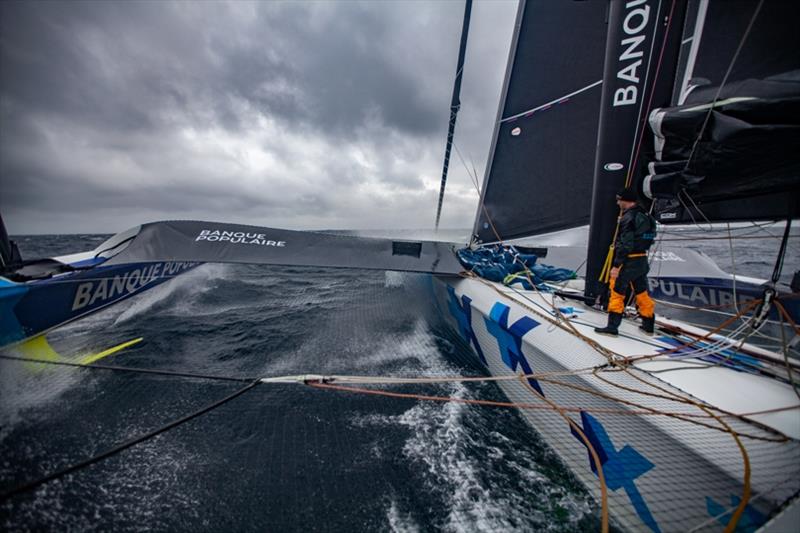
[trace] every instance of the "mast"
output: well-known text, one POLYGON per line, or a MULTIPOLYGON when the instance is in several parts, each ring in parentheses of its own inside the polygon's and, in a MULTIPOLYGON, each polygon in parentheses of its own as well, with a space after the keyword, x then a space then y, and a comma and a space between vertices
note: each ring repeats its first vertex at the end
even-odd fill
POLYGON ((447 177, 455 126, 458 112, 460 108, 460 92, 469 27, 471 11, 472 0, 466 0, 465 5, 464 15, 456 75, 451 101, 449 126, 438 202, 435 223, 435 229, 438 230, 447 177))
POLYGON ((585 296, 593 300, 604 294, 605 284, 599 280, 615 234, 618 209, 615 204, 615 195, 619 188, 636 184, 644 173, 641 154, 645 128, 650 109, 670 102, 677 63, 686 3, 678 0, 610 0, 604 72, 590 220, 585 296))

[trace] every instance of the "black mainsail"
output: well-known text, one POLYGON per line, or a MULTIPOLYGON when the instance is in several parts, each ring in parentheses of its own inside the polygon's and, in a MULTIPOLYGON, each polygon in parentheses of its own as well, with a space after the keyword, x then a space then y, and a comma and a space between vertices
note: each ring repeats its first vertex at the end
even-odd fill
POLYGON ((605 2, 586 2, 538 0, 522 0, 520 4, 483 188, 473 233, 486 243, 538 234, 585 225, 588 221, 597 130, 606 28, 605 22, 607 6, 605 2))

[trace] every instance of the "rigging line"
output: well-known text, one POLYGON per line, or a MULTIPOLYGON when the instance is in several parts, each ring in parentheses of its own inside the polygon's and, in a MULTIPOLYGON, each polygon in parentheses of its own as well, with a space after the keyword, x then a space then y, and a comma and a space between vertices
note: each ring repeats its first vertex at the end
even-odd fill
MULTIPOLYGON (((742 458, 744 471, 743 490, 740 502, 727 525, 725 529, 725 533, 733 533, 750 499, 751 489, 750 481, 751 475, 750 459, 746 449, 739 437, 743 436, 737 432, 720 417, 713 412, 711 407, 705 405, 698 401, 686 399, 691 403, 711 416, 721 425, 725 428, 725 432, 731 435, 740 451, 742 458)), ((680 398, 677 394, 654 384, 648 383, 629 369, 625 369, 625 372, 638 380, 664 392, 680 398)))
POLYGON ((760 0, 756 7, 745 31, 729 64, 726 72, 711 104, 709 107, 699 132, 695 139, 684 169, 684 173, 689 168, 694 154, 701 138, 706 128, 714 109, 715 105, 719 98, 723 88, 726 84, 729 76, 738 57, 760 11, 765 0, 760 0))
MULTIPOLYGON (((763 241, 766 237, 753 234, 746 234, 748 235, 733 236, 729 237, 723 236, 714 237, 708 236, 684 237, 676 238, 666 238, 660 239, 660 241, 667 242, 691 242, 711 240, 726 240, 730 239, 735 240, 759 240, 763 241)), ((789 239, 796 239, 800 238, 800 235, 790 235, 789 239)), ((770 238, 777 240, 782 239, 779 237, 770 235, 770 238)))
MULTIPOLYGON (((577 390, 598 398, 604 399, 610 402, 630 406, 648 412, 643 413, 633 410, 638 413, 663 416, 710 429, 724 432, 721 427, 693 419, 698 418, 717 418, 712 415, 704 415, 666 410, 648 406, 636 401, 623 399, 612 394, 603 392, 598 389, 592 389, 564 382, 547 379, 541 379, 542 382, 577 390)), ((745 420, 742 415, 729 412, 713 406, 708 406, 722 416, 732 417, 779 435, 778 437, 772 438, 744 433, 739 434, 750 439, 769 442, 786 442, 789 438, 778 431, 767 427, 757 421, 745 420)), ((599 375, 606 372, 599 370, 594 372, 593 376, 611 386, 633 393, 653 398, 680 403, 684 406, 698 406, 690 401, 678 401, 680 395, 666 396, 630 388, 615 382, 607 380, 599 375)), ((630 374, 629 370, 623 369, 626 374, 630 374)), ((800 406, 792 406, 791 409, 800 408, 800 406)), ((649 373, 637 368, 640 372, 649 373)))
POLYGON ((689 85, 693 76, 698 52, 701 42, 704 28, 708 5, 708 0, 700 0, 699 4, 697 8, 696 17, 692 37, 684 41, 682 45, 691 40, 692 42, 687 59, 684 71, 680 90, 678 94, 678 105, 683 105, 690 91, 689 85))
MULTIPOLYGON (((442 376, 427 378, 421 378, 365 376, 337 376, 299 375, 258 379, 262 383, 308 382, 312 380, 318 379, 325 383, 341 382, 363 384, 434 384, 454 382, 492 382, 516 380, 521 376, 480 376, 476 377, 454 376, 442 376)), ((51 361, 0 355, 4 359, 27 362, 96 369, 125 371, 129 372, 206 379, 222 381, 231 381, 251 383, 255 379, 249 378, 241 378, 149 369, 141 369, 108 365, 91 365, 58 361, 51 361)), ((563 386, 563 382, 553 380, 554 377, 567 377, 585 375, 597 371, 596 367, 588 367, 584 369, 556 372, 540 372, 523 375, 524 378, 536 379, 563 386)), ((799 408, 795 407, 780 408, 772 411, 778 411, 799 408)), ((696 417, 701 415, 682 415, 696 417)), ((728 416, 737 416, 732 413, 728 416)))
MULTIPOLYGON (((406 393, 343 385, 338 385, 322 381, 309 381, 304 384, 314 388, 324 389, 402 399, 409 399, 442 403, 457 403, 469 405, 476 405, 494 407, 503 407, 529 410, 554 411, 561 409, 567 412, 578 413, 582 411, 587 411, 612 415, 631 416, 658 416, 677 417, 684 422, 696 423, 692 420, 688 420, 682 417, 701 418, 713 418, 709 415, 685 413, 678 415, 649 408, 643 408, 639 410, 603 408, 569 407, 561 406, 555 407, 523 402, 510 402, 442 396, 429 395, 414 393, 406 393)), ((509 377, 516 381, 527 376, 519 375, 509 377)), ((720 428, 697 422, 711 429, 718 429, 720 428)), ((799 406, 782 409, 787 410, 800 408, 799 406)), ((723 416, 738 416, 727 414, 723 416)))
MULTIPOLYGON (((629 356, 625 358, 629 364, 641 361, 654 359, 664 355, 668 355, 671 353, 677 353, 681 350, 685 349, 701 341, 711 339, 723 329, 737 319, 740 315, 734 315, 713 330, 707 331, 703 336, 698 336, 693 340, 665 351, 655 354, 629 356)), ((752 300, 744 309, 742 313, 748 312, 758 304, 761 300, 752 300)), ((665 326, 661 325, 662 329, 665 326)))
POLYGON ((788 241, 791 225, 791 218, 787 218, 785 228, 778 255, 771 279, 773 284, 777 283, 780 277, 784 262, 786 249, 788 241))
POLYGON ((683 354, 679 353, 669 356, 671 361, 675 361, 687 359, 702 358, 707 356, 722 355, 725 351, 733 349, 735 345, 740 342, 736 337, 744 332, 747 327, 746 323, 730 333, 730 338, 726 337, 715 339, 709 344, 705 346, 701 346, 694 351, 683 354))
POLYGON ((682 191, 695 209, 703 218, 709 225, 709 229, 713 231, 713 224, 698 205, 688 193, 684 189, 682 191))
MULTIPOLYGON (((782 350, 787 371, 791 386, 796 395, 800 400, 800 389, 798 389, 798 385, 795 381, 792 369, 792 366, 789 360, 789 347, 785 337, 785 332, 782 324, 780 330, 781 331, 782 343, 782 350)), ((775 302, 779 305, 781 303, 775 302)))
POLYGON ((782 304, 779 298, 774 302, 778 308, 780 313, 786 320, 790 326, 794 331, 796 335, 800 335, 800 329, 797 324, 796 325, 791 316, 782 304))
POLYGON ((591 441, 587 436, 583 429, 569 416, 565 413, 563 408, 553 401, 537 391, 527 380, 520 378, 520 381, 530 392, 556 409, 559 414, 568 424, 574 433, 580 437, 580 439, 586 447, 596 468, 596 472, 600 486, 601 500, 601 529, 602 533, 608 533, 609 529, 608 506, 608 494, 604 470, 599 455, 591 441))
MULTIPOLYGON (((762 222, 752 221, 742 221, 738 223, 746 222, 746 225, 730 228, 734 231, 742 231, 742 232, 754 230, 764 230, 776 225, 776 221, 766 221, 762 222)), ((673 231, 680 234, 695 234, 689 227, 684 227, 664 226, 664 233, 669 233, 673 231)), ((701 234, 707 233, 707 231, 703 230, 698 233, 701 234)), ((774 235, 768 233, 769 235, 774 236, 774 235)), ((720 227, 719 229, 725 229, 720 227)))
MULTIPOLYGON (((732 348, 736 351, 740 351, 741 347, 749 335, 743 338, 740 343, 737 339, 729 339, 727 346, 725 345, 726 339, 712 339, 710 344, 704 347, 696 348, 694 352, 685 356, 687 358, 696 358, 708 355, 716 355, 720 352, 732 348), (735 342, 739 342, 739 348, 734 348, 735 342)), ((564 328, 588 343, 589 339, 576 330, 569 319, 561 314, 559 309, 551 302, 551 306, 555 308, 556 319, 563 319, 568 327, 564 328)), ((678 351, 683 348, 688 347, 702 339, 697 339, 688 343, 660 353, 652 357, 663 355, 678 351)), ((737 335, 744 331, 747 324, 746 322, 733 331, 737 335)), ((593 347, 608 358, 610 354, 603 350, 599 350, 597 346, 593 347)), ((538 306, 538 305, 523 294, 516 292, 523 298, 538 306)), ((630 359, 635 362, 638 359, 630 359)), ((609 361, 612 365, 614 361, 609 361)))
MULTIPOLYGON (((487 221, 491 228, 493 233, 497 239, 497 242, 502 245, 503 241, 498 232, 486 207, 482 197, 480 187, 478 183, 477 173, 474 168, 474 163, 473 166, 472 173, 470 173, 470 169, 468 168, 464 159, 456 143, 453 143, 456 152, 470 177, 474 187, 478 194, 479 198, 479 207, 482 209, 487 221)), ((472 241, 472 235, 469 240, 472 241)))
POLYGON ((90 369, 116 371, 145 374, 192 378, 221 381, 252 382, 253 378, 222 376, 211 375, 178 371, 136 368, 112 365, 77 363, 65 361, 55 361, 22 357, 0 354, 1 359, 32 363, 37 363, 90 369))
MULTIPOLYGON (((737 351, 741 354, 757 359, 761 362, 769 366, 775 366, 779 360, 753 351, 747 348, 739 348, 737 351)), ((693 333, 674 325, 664 325, 662 322, 661 328, 675 335, 676 339, 693 337, 695 338, 699 338, 699 334, 693 333)), ((673 352, 671 349, 669 352, 663 352, 660 354, 667 355, 673 352)), ((719 333, 722 335, 727 336, 729 332, 723 333, 725 334, 719 333)), ((702 337, 706 338, 707 336, 702 337)))
POLYGON ((777 368, 781 368, 774 362, 769 362, 762 366, 745 362, 735 357, 741 353, 741 348, 749 336, 745 336, 738 342, 733 342, 726 344, 718 343, 687 354, 680 354, 672 356, 667 360, 671 362, 691 360, 708 360, 704 358, 713 357, 717 359, 709 366, 715 366, 723 368, 731 368, 752 374, 756 374, 765 375, 781 381, 783 380, 780 375, 775 374, 777 368), (726 351, 734 353, 724 354, 726 351))
MULTIPOLYGON (((644 108, 640 108, 636 124, 636 129, 634 135, 634 140, 638 135, 638 141, 636 141, 635 153, 629 163, 628 173, 625 185, 627 187, 631 186, 635 165, 637 164, 640 150, 646 129, 647 118, 651 112, 652 104, 656 88, 656 81, 658 80, 671 27, 676 0, 672 0, 668 15, 666 26, 657 62, 646 110, 644 114, 640 111, 644 108)), ((646 84, 651 63, 648 59, 647 70, 644 83, 646 84)), ((655 12, 661 14, 661 2, 655 12)), ((651 46, 651 50, 650 54, 652 58, 652 45, 655 45, 655 39, 651 46)), ((658 16, 655 20, 656 25, 658 22, 658 16)))
POLYGON ((729 351, 736 353, 741 353, 741 348, 749 337, 749 335, 743 335, 748 328, 749 323, 743 323, 741 326, 722 337, 716 339, 712 338, 711 342, 705 346, 701 346, 694 351, 682 354, 679 352, 674 355, 669 355, 669 360, 676 361, 687 359, 702 359, 703 357, 712 356, 724 357, 725 360, 729 360, 732 356, 732 354, 725 355, 724 352, 729 351), (742 334, 741 341, 736 337, 742 334))
MULTIPOLYGON (((625 359, 622 355, 607 348, 598 342, 576 331, 574 331, 565 325, 557 318, 551 317, 546 307, 534 301, 522 292, 509 285, 508 288, 520 298, 540 309, 538 310, 522 301, 516 301, 517 304, 526 309, 541 317, 545 320, 582 340, 591 347, 599 354, 606 358, 608 364, 613 366, 616 364, 615 357, 621 360, 625 359)), ((497 288, 494 284, 476 276, 477 280, 485 284, 503 296, 504 293, 497 288)))
POLYGON ((457 144, 454 141, 453 146, 457 154, 469 177, 472 184, 479 195, 480 195, 480 188, 478 184, 477 175, 473 165, 472 172, 467 165, 465 160, 457 144))
POLYGON ((119 453, 135 445, 155 437, 211 411, 240 396, 258 385, 260 381, 253 381, 246 386, 225 397, 181 418, 177 419, 149 432, 127 440, 112 448, 80 462, 32 481, 20 485, 6 492, 0 493, 0 501, 5 501, 12 497, 31 490, 51 481, 58 479, 92 465, 119 453))
POLYGON ((577 90, 530 109, 502 119, 498 122, 502 123, 508 122, 543 109, 562 102, 569 98, 602 84, 603 80, 602 79, 577 90))
POLYGON ((738 434, 720 418, 716 417, 719 423, 724 425, 735 441, 740 451, 742 457, 744 469, 743 492, 739 504, 732 516, 725 529, 725 533, 733 533, 750 500, 751 492, 751 471, 750 460, 746 448, 739 438, 738 434))
MULTIPOLYGON (((755 420, 743 419, 750 414, 737 414, 712 405, 708 405, 699 400, 694 399, 688 395, 685 397, 657 384, 646 380, 636 373, 640 373, 651 378, 650 372, 634 366, 622 370, 628 375, 638 381, 670 396, 668 398, 656 393, 648 392, 638 389, 629 389, 620 384, 610 383, 615 386, 639 394, 672 400, 701 409, 719 422, 718 417, 728 417, 740 419, 740 421, 758 427, 763 430, 775 434, 780 435, 782 439, 774 442, 786 442, 791 439, 779 431, 763 424, 755 420)), ((757 437, 741 433, 740 435, 759 440, 772 441, 764 437, 757 437)), ((595 376, 602 381, 608 381, 598 375, 595 376)), ((660 383, 663 383, 658 378, 654 378, 660 383)))
MULTIPOLYGON (((474 167, 474 162, 472 166, 472 174, 470 171, 456 143, 452 143, 467 173, 470 177, 472 183, 479 196, 479 206, 483 211, 485 217, 492 230, 493 233, 497 239, 497 243, 503 244, 503 240, 500 236, 485 205, 482 200, 483 200, 478 182, 477 173, 474 167)), ((474 236, 470 236, 470 242, 471 242, 474 236)))
POLYGON ((730 223, 727 223, 728 239, 729 247, 730 251, 732 272, 733 305, 737 313, 740 312, 738 303, 737 288, 737 283, 738 279, 736 273, 735 254, 733 241, 730 230, 730 223))
POLYGON ((681 189, 676 196, 681 205, 689 215, 692 220, 693 225, 701 231, 709 232, 714 231, 713 224, 697 206, 685 190, 686 189, 681 189), (703 217, 708 225, 705 229, 702 227, 695 217, 694 213, 684 201, 681 195, 684 195, 691 201, 692 205, 696 207, 698 213, 703 217))
MULTIPOLYGON (((704 240, 718 240, 727 239, 728 237, 724 235, 709 235, 711 232, 703 230, 702 232, 682 232, 670 233, 665 229, 665 239, 673 241, 689 240, 693 241, 704 240)), ((761 231, 750 231, 746 233, 735 233, 737 228, 729 228, 733 239, 737 240, 762 239, 780 240, 782 238, 768 233, 766 238, 761 231)), ((795 235, 790 238, 800 238, 800 235, 795 235)))
MULTIPOLYGON (((721 519, 733 511, 735 507, 730 507, 725 511, 702 522, 692 529, 687 531, 687 533, 695 533, 704 529, 711 524, 718 524, 721 519)), ((763 491, 754 496, 750 500, 751 503, 760 500, 769 495, 774 493, 783 486, 797 479, 792 475, 791 475, 773 486, 768 490, 763 491)), ((796 498, 798 493, 793 496, 785 500, 787 501, 791 501, 796 498)), ((761 526, 766 526, 766 523, 761 526)))
MULTIPOLYGON (((706 414, 682 412, 678 413, 651 408, 635 402, 623 400, 594 390, 549 378, 549 376, 577 377, 591 375, 599 378, 598 368, 576 371, 549 372, 496 376, 460 377, 401 378, 362 376, 315 375, 311 374, 261 379, 262 383, 293 383, 334 390, 406 399, 415 399, 424 401, 447 402, 500 407, 512 407, 535 410, 551 410, 541 405, 522 402, 504 402, 493 400, 472 399, 448 396, 438 396, 415 393, 403 393, 365 387, 363 385, 427 385, 460 382, 517 381, 521 379, 536 379, 553 385, 574 389, 615 402, 629 405, 639 409, 590 408, 594 412, 619 415, 648 415, 672 417, 690 423, 697 423, 718 431, 718 427, 696 422, 690 419, 713 418, 706 414)), ((735 413, 715 408, 721 417, 738 418, 800 409, 799 404, 755 412, 735 413)), ((627 391, 675 402, 674 398, 627 388, 627 391)), ((774 442, 786 442, 786 437, 776 440, 758 436, 741 434, 749 438, 774 442)), ((562 407, 566 410, 576 412, 587 409, 584 407, 562 407)), ((694 406, 689 402, 680 402, 686 405, 694 406)), ((751 424, 758 424, 749 420, 744 421, 751 424)))
MULTIPOLYGON (((654 299, 658 304, 675 309, 688 310, 719 315, 727 317, 733 316, 733 313, 728 313, 724 311, 718 311, 713 307, 697 307, 686 305, 676 304, 655 298, 654 299)), ((755 332, 755 335, 763 339, 774 342, 780 342, 779 338, 773 335, 769 335, 760 330, 755 332)), ((685 318, 681 318, 681 322, 702 329, 708 327, 703 321, 693 322, 685 318)), ((733 331, 738 330, 740 326, 736 326, 736 328, 728 329, 723 327, 722 334, 729 338, 733 331)), ((779 327, 780 323, 776 320, 768 320, 767 322, 774 327, 779 327)), ((743 302, 748 302, 748 299, 743 302)), ((773 348, 768 348, 773 351, 773 348)))

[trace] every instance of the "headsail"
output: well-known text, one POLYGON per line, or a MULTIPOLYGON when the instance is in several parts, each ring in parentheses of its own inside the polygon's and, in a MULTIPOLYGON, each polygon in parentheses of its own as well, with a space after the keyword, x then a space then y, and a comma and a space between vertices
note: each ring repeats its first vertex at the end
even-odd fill
POLYGON ((581 226, 588 222, 598 118, 606 26, 606 4, 602 2, 553 2, 549 0, 529 0, 520 3, 486 176, 473 232, 483 241, 491 242, 581 226))

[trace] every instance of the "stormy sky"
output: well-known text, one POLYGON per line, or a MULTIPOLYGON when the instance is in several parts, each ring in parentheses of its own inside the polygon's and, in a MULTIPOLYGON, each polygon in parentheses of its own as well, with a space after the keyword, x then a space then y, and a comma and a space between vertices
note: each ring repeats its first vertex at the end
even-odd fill
MULTIPOLYGON (((363 229, 432 228, 435 213, 464 5, 459 1, 351 2, 248 2, 237 0, 229 2, 0 2, 0 210, 10 234, 51 233, 112 233, 148 221, 167 219, 203 219, 298 229, 363 229)), ((456 141, 460 151, 482 180, 516 11, 516 0, 474 3, 456 141)), ((442 228, 471 227, 479 196, 464 166, 454 151, 442 217, 442 228)))

